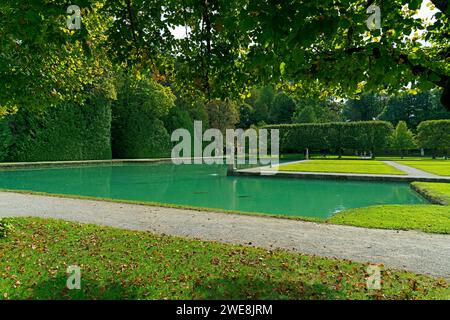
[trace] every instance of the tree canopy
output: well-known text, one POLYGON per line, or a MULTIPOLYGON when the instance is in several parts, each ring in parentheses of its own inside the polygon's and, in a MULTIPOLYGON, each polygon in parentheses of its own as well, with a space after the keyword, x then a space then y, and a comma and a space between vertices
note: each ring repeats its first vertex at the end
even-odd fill
POLYGON ((80 30, 70 30, 65 26, 67 1, 59 0, 3 0, 0 5, 0 106, 3 111, 22 105, 41 105, 43 100, 71 99, 80 100, 98 90, 115 95, 109 79, 117 67, 138 73, 142 70, 150 70, 155 80, 171 86, 181 95, 194 94, 204 95, 209 99, 248 95, 253 84, 274 84, 291 89, 320 88, 322 95, 348 97, 367 91, 394 93, 407 90, 413 93, 435 87, 442 88, 442 103, 450 110, 449 2, 441 0, 393 0, 389 1, 357 0, 98 0, 79 0, 78 4, 82 10, 82 26, 80 30), (381 8, 381 29, 369 31, 367 8, 374 3, 381 8), (433 19, 426 20, 417 15, 417 10, 426 3, 436 8, 433 19), (184 28, 184 36, 178 36, 173 32, 175 28, 184 28))

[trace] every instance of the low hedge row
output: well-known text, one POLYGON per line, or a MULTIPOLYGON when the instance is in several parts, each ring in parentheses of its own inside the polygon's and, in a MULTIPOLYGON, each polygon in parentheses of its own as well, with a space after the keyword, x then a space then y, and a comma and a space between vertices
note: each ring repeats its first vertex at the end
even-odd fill
POLYGON ((307 148, 311 150, 335 150, 340 154, 343 149, 358 150, 369 150, 373 152, 385 148, 388 144, 394 127, 388 122, 380 121, 363 121, 359 122, 340 122, 313 124, 297 124, 275 125, 264 126, 267 129, 280 129, 280 152, 302 152, 307 148))

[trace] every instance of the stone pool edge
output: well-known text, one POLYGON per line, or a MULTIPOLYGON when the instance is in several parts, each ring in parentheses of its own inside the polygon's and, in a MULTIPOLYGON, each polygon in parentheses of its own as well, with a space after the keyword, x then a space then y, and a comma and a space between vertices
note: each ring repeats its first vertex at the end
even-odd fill
POLYGON ((170 158, 150 158, 148 159, 115 159, 93 160, 87 160, 65 161, 50 161, 28 162, 18 162, 0 163, 0 170, 30 169, 39 168, 64 167, 82 166, 97 165, 116 165, 134 163, 148 163, 169 162, 173 160, 170 158))
POLYGON ((227 175, 234 176, 259 176, 273 178, 283 178, 306 179, 331 180, 352 181, 384 182, 410 182, 408 183, 417 182, 445 182, 450 183, 450 177, 425 177, 419 176, 397 175, 369 174, 341 173, 308 172, 282 171, 261 171, 256 169, 245 169, 230 171, 227 175))

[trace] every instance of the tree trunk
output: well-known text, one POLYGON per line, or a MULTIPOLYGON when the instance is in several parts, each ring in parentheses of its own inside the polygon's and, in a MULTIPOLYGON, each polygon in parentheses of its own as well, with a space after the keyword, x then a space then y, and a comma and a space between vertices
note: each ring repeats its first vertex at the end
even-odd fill
POLYGON ((448 111, 450 111, 450 80, 447 80, 446 85, 443 90, 443 92, 440 100, 443 106, 444 105, 448 111))

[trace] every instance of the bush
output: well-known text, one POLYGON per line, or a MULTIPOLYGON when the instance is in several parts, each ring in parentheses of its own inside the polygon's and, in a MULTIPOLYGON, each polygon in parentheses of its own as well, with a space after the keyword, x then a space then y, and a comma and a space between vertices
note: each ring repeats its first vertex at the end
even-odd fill
POLYGON ((391 124, 387 122, 377 121, 362 121, 358 122, 341 122, 310 124, 300 124, 272 125, 263 127, 267 129, 280 129, 280 152, 301 152, 307 148, 311 150, 334 150, 341 154, 343 149, 356 150, 369 150, 373 152, 380 150, 387 146, 393 128, 391 124))
POLYGON ((113 125, 113 154, 114 158, 121 158, 123 159, 140 158, 166 157, 170 155, 170 137, 162 121, 147 113, 143 113, 136 109, 132 108, 116 108, 114 112, 115 118, 113 125))
POLYGON ((105 98, 93 98, 81 106, 68 103, 38 111, 23 109, 12 115, 6 116, 0 125, 0 135, 9 136, 7 143, 0 146, 0 152, 4 161, 18 162, 39 161, 90 160, 101 159, 111 159, 110 127, 111 123, 111 106, 105 98))
POLYGON ((5 238, 12 230, 13 229, 11 224, 7 222, 2 219, 0 219, 0 239, 3 238, 5 238))
POLYGON ((436 151, 440 151, 446 156, 448 155, 448 151, 450 148, 450 120, 431 120, 419 123, 418 130, 417 138, 419 146, 423 148, 433 150, 433 157, 437 156, 436 155, 436 151))
POLYGON ((9 123, 6 117, 2 117, 4 118, 0 118, 0 162, 5 161, 8 159, 9 150, 12 142, 12 134, 10 128, 9 123))
POLYGON ((390 144, 393 149, 399 151, 401 156, 404 157, 404 152, 416 148, 416 145, 412 131, 408 129, 406 122, 400 121, 397 125, 393 133, 392 134, 390 144))
POLYGON ((164 118, 164 125, 170 135, 173 131, 174 131, 181 128, 191 131, 193 130, 193 123, 192 119, 191 119, 188 111, 183 109, 178 106, 174 107, 176 108, 171 109, 171 110, 168 116, 164 118))
POLYGON ((165 127, 163 121, 159 119, 167 116, 169 112, 174 106, 175 98, 170 89, 162 86, 150 79, 142 79, 124 78, 118 87, 118 99, 113 105, 112 139, 113 155, 116 158, 141 158, 164 157, 169 156, 171 148, 170 136, 165 127))

